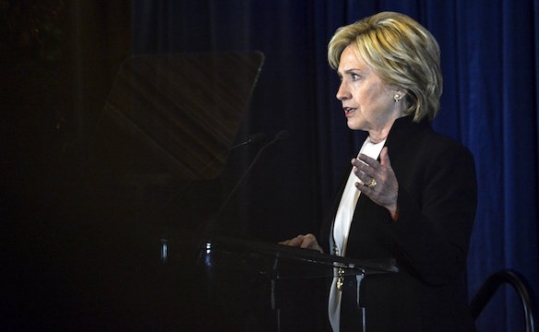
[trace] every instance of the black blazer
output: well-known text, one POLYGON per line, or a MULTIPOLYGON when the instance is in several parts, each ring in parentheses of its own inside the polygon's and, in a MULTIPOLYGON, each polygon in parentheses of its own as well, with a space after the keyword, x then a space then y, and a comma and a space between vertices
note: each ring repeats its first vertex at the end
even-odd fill
MULTIPOLYGON (((381 259, 394 258, 400 271, 391 274, 367 276, 361 284, 361 300, 366 309, 367 331, 474 331, 475 329, 468 307, 466 264, 469 242, 477 205, 477 187, 474 161, 470 151, 457 142, 434 132, 428 122, 414 123, 410 116, 396 120, 388 136, 386 143, 391 164, 399 184, 398 202, 399 216, 397 221, 393 223, 387 210, 374 203, 365 195, 361 195, 358 201, 351 226, 346 252, 346 256, 358 259, 381 259)), ((327 251, 332 219, 330 218, 323 229, 321 241, 327 251)), ((334 216, 344 187, 344 182, 330 215, 334 216)))

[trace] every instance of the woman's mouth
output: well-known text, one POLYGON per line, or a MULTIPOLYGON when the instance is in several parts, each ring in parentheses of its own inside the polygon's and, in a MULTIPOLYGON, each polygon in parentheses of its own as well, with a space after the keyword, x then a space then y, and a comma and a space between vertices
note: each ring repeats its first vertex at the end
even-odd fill
POLYGON ((348 117, 355 111, 355 108, 345 107, 343 107, 344 113, 345 111, 345 116, 348 117))

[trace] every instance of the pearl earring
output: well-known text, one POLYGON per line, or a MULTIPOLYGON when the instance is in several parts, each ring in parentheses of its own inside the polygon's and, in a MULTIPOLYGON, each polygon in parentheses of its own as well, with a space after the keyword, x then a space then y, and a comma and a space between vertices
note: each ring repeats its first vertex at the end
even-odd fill
POLYGON ((402 97, 398 94, 395 94, 394 97, 395 102, 399 102, 401 98, 402 97))

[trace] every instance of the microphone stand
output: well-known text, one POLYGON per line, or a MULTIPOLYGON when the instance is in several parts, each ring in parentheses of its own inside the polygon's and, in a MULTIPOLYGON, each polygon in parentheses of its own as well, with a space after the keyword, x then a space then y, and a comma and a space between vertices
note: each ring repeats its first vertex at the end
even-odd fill
POLYGON ((288 138, 288 133, 286 130, 282 130, 276 134, 274 138, 263 146, 259 151, 246 170, 242 175, 233 188, 229 193, 213 217, 212 217, 204 224, 203 228, 205 231, 209 231, 215 227, 224 209, 228 204, 230 200, 234 195, 259 159, 262 154, 267 148, 271 146, 277 142, 288 138))

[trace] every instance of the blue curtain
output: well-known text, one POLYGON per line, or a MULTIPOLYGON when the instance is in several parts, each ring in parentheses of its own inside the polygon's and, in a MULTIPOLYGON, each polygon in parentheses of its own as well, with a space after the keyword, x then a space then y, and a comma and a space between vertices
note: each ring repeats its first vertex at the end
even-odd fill
MULTIPOLYGON (((235 220, 240 228, 261 239, 277 240, 307 232, 316 232, 330 202, 344 166, 359 147, 361 134, 348 131, 339 103, 335 98, 338 80, 326 62, 327 41, 338 27, 383 10, 399 11, 409 15, 425 25, 437 38, 441 47, 444 88, 439 116, 435 121, 435 129, 460 141, 471 149, 476 161, 479 185, 479 205, 469 253, 469 288, 471 297, 490 273, 507 268, 518 270, 528 281, 536 294, 539 290, 538 230, 539 180, 539 100, 539 0, 456 0, 452 1, 394 0, 333 1, 325 0, 182 0, 132 0, 133 53, 173 53, 259 50, 265 54, 265 62, 239 134, 240 138, 259 131, 271 135, 282 129, 290 131, 290 138, 268 151, 254 168, 242 190, 245 196, 238 195, 236 204, 243 204, 243 215, 235 220)), ((512 290, 503 288, 499 291, 477 322, 480 331, 517 331, 524 325, 520 305, 512 290)))

